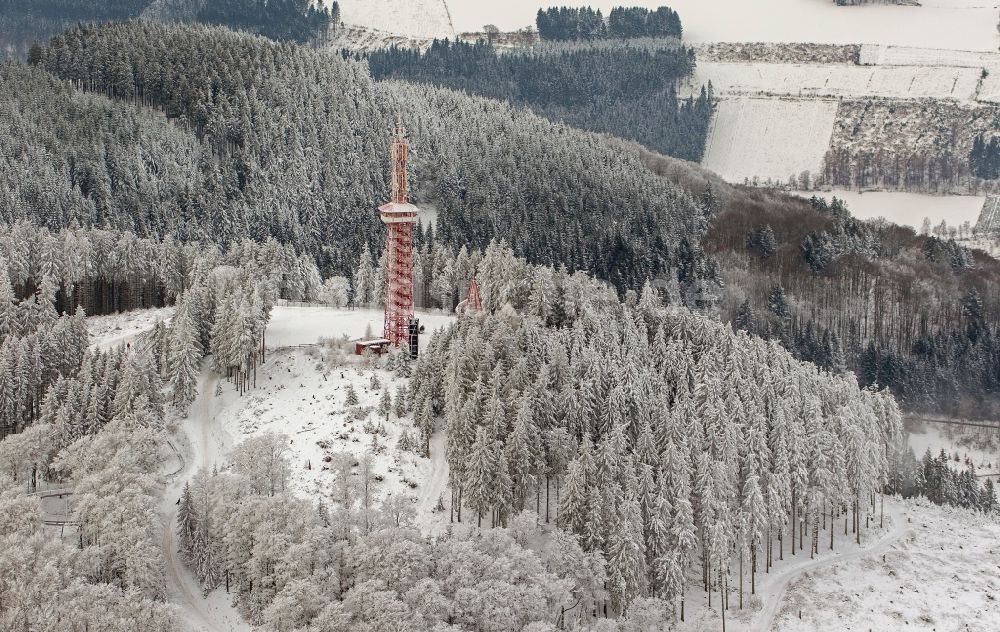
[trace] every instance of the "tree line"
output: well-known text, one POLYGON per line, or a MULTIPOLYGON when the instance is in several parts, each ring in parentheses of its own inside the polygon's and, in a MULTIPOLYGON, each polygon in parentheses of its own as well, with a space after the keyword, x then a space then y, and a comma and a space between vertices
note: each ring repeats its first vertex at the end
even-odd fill
POLYGON ((541 39, 555 41, 590 40, 609 38, 621 39, 670 37, 678 39, 682 38, 682 25, 678 13, 663 5, 655 10, 639 7, 613 7, 606 20, 599 9, 595 11, 590 7, 571 7, 562 6, 539 9, 536 19, 536 26, 541 39))
POLYGON ((701 160, 713 105, 710 87, 695 98, 680 99, 676 93, 677 80, 691 75, 695 62, 693 50, 682 47, 605 46, 545 47, 499 53, 490 43, 436 41, 425 51, 395 47, 364 54, 375 79, 396 79, 445 87, 528 107, 541 116, 579 128, 635 140, 659 152, 693 161, 701 160))
POLYGON ((951 464, 959 460, 957 453, 953 459, 942 450, 935 458, 928 448, 918 461, 911 447, 906 451, 898 454, 899 462, 893 467, 894 475, 889 482, 891 491, 909 497, 918 495, 926 497, 934 503, 981 511, 992 515, 999 509, 994 482, 987 476, 981 486, 971 462, 961 472, 951 464))
POLYGON ((292 246, 279 244, 273 238, 260 243, 247 240, 233 243, 226 252, 211 243, 180 243, 170 239, 140 238, 128 231, 89 229, 67 229, 54 232, 22 221, 5 227, 0 239, 0 255, 14 299, 30 299, 47 278, 54 286, 54 305, 57 313, 73 313, 80 307, 89 315, 102 315, 144 308, 172 305, 180 295, 213 268, 222 265, 241 267, 252 263, 274 288, 280 298, 296 301, 315 299, 319 294, 321 281, 318 269, 310 257, 296 253, 292 246))

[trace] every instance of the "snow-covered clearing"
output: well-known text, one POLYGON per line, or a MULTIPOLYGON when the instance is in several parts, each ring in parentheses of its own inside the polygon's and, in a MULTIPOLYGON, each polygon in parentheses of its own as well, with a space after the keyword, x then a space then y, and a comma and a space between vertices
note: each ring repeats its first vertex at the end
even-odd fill
POLYGON ((418 39, 433 38, 455 38, 456 31, 452 24, 447 5, 444 0, 338 0, 344 24, 418 39))
MULTIPOLYGON (((369 309, 341 309, 317 305, 304 307, 290 306, 278 306, 273 309, 266 333, 266 345, 270 349, 316 344, 322 339, 338 339, 345 335, 352 339, 368 336, 381 337, 384 319, 384 311, 369 309)), ((453 316, 441 313, 420 312, 416 315, 428 334, 448 324, 453 320, 453 316)))
MULTIPOLYGON (((176 605, 192 629, 217 632, 250 630, 222 590, 206 596, 177 553, 175 527, 178 498, 184 485, 198 469, 222 465, 233 446, 247 436, 272 430, 290 437, 290 460, 293 465, 292 492, 310 500, 329 495, 333 475, 324 459, 337 452, 348 452, 358 457, 373 447, 373 435, 363 432, 364 420, 352 418, 356 410, 366 411, 379 430, 373 472, 382 479, 381 495, 407 492, 417 500, 418 523, 430 530, 437 520, 431 512, 448 479, 441 432, 432 439, 432 460, 397 450, 398 437, 411 423, 409 418, 379 424, 375 411, 382 391, 371 389, 371 375, 376 375, 393 393, 402 380, 387 372, 368 368, 372 362, 352 355, 343 340, 363 337, 369 327, 376 336, 381 334, 383 311, 281 306, 274 309, 266 334, 270 357, 257 369, 257 388, 241 396, 210 369, 211 358, 205 360, 198 386, 198 395, 187 416, 171 421, 171 437, 183 456, 183 469, 171 473, 160 510, 164 528, 163 544, 167 565, 167 599, 176 605), (359 407, 344 407, 348 383, 354 386, 359 399, 359 407), (319 345, 321 340, 337 341, 319 345)), ((421 341, 424 345, 435 330, 454 318, 443 314, 418 314, 427 329, 421 341)), ((176 471, 176 459, 167 468, 176 471)))
MULTIPOLYGON (((335 472, 332 463, 337 454, 348 453, 358 460, 368 451, 373 456, 372 469, 378 482, 375 498, 401 494, 417 499, 424 491, 424 482, 434 480, 433 472, 438 464, 445 463, 443 449, 432 450, 433 461, 398 448, 399 439, 406 431, 415 442, 418 436, 410 416, 399 418, 390 413, 388 420, 377 412, 382 389, 388 387, 392 396, 403 381, 390 372, 366 367, 367 362, 352 355, 341 344, 312 349, 288 349, 274 353, 258 370, 257 386, 239 401, 227 406, 218 419, 228 434, 240 439, 270 431, 288 436, 292 469, 291 490, 296 496, 313 501, 332 498, 334 491, 335 472), (346 404, 348 388, 353 388, 360 402, 356 407, 346 404)), ((426 525, 434 521, 432 515, 419 515, 419 524, 426 525)), ((438 499, 435 494, 425 509, 431 510, 438 499)))
POLYGON ((839 189, 828 191, 804 192, 799 194, 808 197, 814 195, 829 200, 835 197, 844 201, 853 216, 860 219, 873 219, 882 217, 894 223, 908 226, 919 230, 925 217, 930 219, 932 225, 936 226, 944 220, 949 226, 956 227, 967 221, 975 225, 986 197, 974 196, 940 196, 903 192, 861 192, 839 189))
POLYGON ((817 173, 822 170, 823 160, 832 131, 837 109, 836 101, 819 100, 738 98, 719 102, 706 143, 706 149, 702 165, 732 182, 741 183, 756 176, 764 179, 771 178, 785 182, 790 175, 806 170, 817 173))
MULTIPOLYGON (((779 561, 777 541, 774 550, 774 564, 769 572, 758 572, 756 578, 756 594, 750 595, 751 585, 749 571, 749 563, 745 561, 744 592, 744 608, 739 609, 739 575, 735 574, 729 584, 729 608, 726 612, 726 629, 731 632, 770 630, 778 613, 783 611, 788 600, 789 586, 802 576, 833 564, 878 555, 903 537, 906 517, 901 509, 889 498, 885 505, 884 523, 880 525, 878 507, 868 528, 862 530, 860 546, 856 542, 854 533, 844 534, 842 518, 829 523, 819 533, 819 553, 813 557, 807 552, 797 549, 796 556, 791 555, 790 542, 786 536, 784 559, 779 561), (834 536, 834 550, 830 551, 830 528, 834 536)), ((708 607, 706 595, 701 590, 689 590, 686 597, 686 620, 676 628, 682 632, 721 629, 721 615, 718 592, 712 595, 712 608, 708 607)), ((811 541, 808 534, 804 539, 807 549, 811 541)), ((763 567, 763 553, 758 563, 763 567)), ((821 629, 838 630, 842 628, 832 627, 821 629)), ((734 566, 734 571, 738 572, 738 566, 734 566)))
POLYGON ((930 450, 932 457, 937 457, 942 449, 951 459, 949 463, 954 470, 961 471, 967 469, 966 461, 971 461, 975 468, 977 476, 996 476, 1000 474, 1000 430, 960 426, 937 422, 909 419, 907 423, 909 444, 919 461, 926 451, 930 450), (957 454, 958 460, 954 458, 957 454))
POLYGON ((103 316, 93 316, 86 319, 92 345, 102 350, 106 350, 119 345, 129 343, 143 333, 152 329, 157 320, 169 321, 173 314, 174 307, 153 308, 103 316))
POLYGON ((898 506, 905 516, 903 539, 891 544, 882 554, 874 553, 821 569, 811 570, 791 584, 774 629, 784 632, 814 632, 818 630, 946 630, 991 631, 1000 628, 1000 524, 976 512, 934 505, 922 500, 901 501, 886 499, 886 507, 898 506))
MULTIPOLYGON (((379 310, 354 310, 308 307, 276 307, 267 331, 268 347, 278 348, 258 370, 257 387, 237 401, 228 402, 218 421, 229 435, 239 438, 270 431, 289 436, 293 494, 310 499, 329 498, 333 493, 334 473, 330 464, 337 453, 348 453, 357 458, 372 452, 372 469, 379 482, 376 495, 380 498, 395 494, 411 495, 416 503, 417 524, 432 532, 447 518, 432 513, 440 495, 444 497, 447 474, 442 431, 432 438, 431 459, 422 458, 414 452, 399 450, 399 439, 405 432, 416 442, 418 437, 410 415, 399 419, 393 412, 387 420, 376 412, 384 388, 393 396, 406 379, 376 367, 377 362, 353 356, 353 345, 343 342, 365 336, 368 331, 380 337, 384 313, 379 310), (348 389, 353 388, 358 398, 358 406, 346 405, 348 389), (291 348, 315 344, 310 348, 291 348)), ((453 321, 453 315, 420 313, 418 317, 427 330, 421 337, 421 347, 425 347, 434 331, 453 321)))
MULTIPOLYGON (((873 5, 840 7, 830 0, 673 0, 666 3, 679 13, 684 27, 684 39, 693 43, 723 41, 780 42, 809 42, 843 44, 866 43, 981 51, 996 51, 1000 41, 996 27, 998 12, 996 0, 922 0, 922 6, 873 5)), ((500 3, 477 0, 447 0, 454 26, 460 32, 478 30, 485 24, 494 24, 503 30, 515 30, 533 24, 538 8, 561 4, 594 6, 607 13, 611 7, 623 4, 620 0, 591 0, 556 4, 547 0, 510 0, 500 3)), ((626 4, 654 8, 664 4, 663 0, 635 0, 626 4)))
POLYGON ((699 88, 711 82, 717 95, 769 95, 811 97, 845 97, 948 98, 967 101, 974 101, 981 73, 981 68, 945 66, 868 66, 840 64, 706 62, 699 61, 691 83, 699 88))

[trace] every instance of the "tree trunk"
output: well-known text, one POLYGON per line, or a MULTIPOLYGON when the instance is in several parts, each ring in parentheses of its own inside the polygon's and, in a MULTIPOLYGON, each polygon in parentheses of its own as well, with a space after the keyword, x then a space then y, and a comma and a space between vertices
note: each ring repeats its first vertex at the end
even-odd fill
POLYGON ((740 568, 740 581, 739 604, 739 609, 742 610, 743 608, 743 598, 744 594, 743 577, 743 552, 741 549, 740 554, 739 564, 740 568))

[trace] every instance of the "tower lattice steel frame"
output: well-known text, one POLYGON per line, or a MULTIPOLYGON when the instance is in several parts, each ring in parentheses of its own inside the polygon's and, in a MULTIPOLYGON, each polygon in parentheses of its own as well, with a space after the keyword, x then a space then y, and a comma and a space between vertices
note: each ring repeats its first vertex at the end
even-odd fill
POLYGON ((418 209, 410 203, 407 167, 409 145, 405 137, 406 131, 398 122, 391 145, 392 173, 392 198, 390 202, 380 207, 380 218, 388 229, 385 243, 387 267, 384 285, 385 295, 385 313, 384 336, 395 346, 408 342, 409 327, 414 315, 413 292, 413 226, 417 219, 418 209))

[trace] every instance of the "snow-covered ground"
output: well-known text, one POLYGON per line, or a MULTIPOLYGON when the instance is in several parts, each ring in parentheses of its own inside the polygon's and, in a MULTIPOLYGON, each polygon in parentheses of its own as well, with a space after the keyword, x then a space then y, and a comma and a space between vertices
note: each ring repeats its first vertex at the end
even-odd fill
MULTIPOLYGON (((777 540, 774 544, 774 563, 769 572, 758 572, 756 578, 756 594, 752 595, 748 563, 744 567, 744 607, 739 609, 739 577, 735 574, 729 585, 729 608, 726 612, 726 629, 731 632, 755 632, 771 630, 778 614, 786 605, 791 586, 801 577, 831 565, 878 555, 903 537, 906 521, 905 512, 890 500, 886 502, 884 516, 879 506, 868 527, 863 529, 860 546, 856 542, 854 533, 844 534, 842 518, 826 524, 819 534, 819 553, 812 557, 808 551, 797 550, 796 555, 791 555, 789 539, 786 534, 784 560, 779 560, 777 540), (834 535, 834 549, 830 550, 830 529, 834 535)), ((721 615, 718 592, 712 595, 712 607, 708 608, 707 594, 699 590, 689 590, 686 595, 686 621, 676 627, 679 632, 689 632, 721 629, 721 615)), ((834 626, 814 630, 839 630, 844 629, 834 626)), ((804 539, 807 550, 811 541, 808 534, 804 539)), ((765 566, 760 558, 761 567, 765 566)))
MULTIPOLYGON (((317 305, 304 307, 288 306, 278 306, 273 309, 266 333, 266 346, 272 349, 315 344, 324 339, 338 339, 345 335, 352 339, 370 336, 381 337, 384 319, 384 311, 373 309, 341 309, 317 305)), ((440 312, 434 313, 420 312, 416 314, 427 335, 450 323, 454 317, 440 312)))
POLYGON ((808 197, 815 195, 829 200, 836 197, 846 202, 852 215, 860 219, 872 219, 883 217, 891 222, 919 230, 925 217, 930 219, 932 226, 937 226, 943 220, 950 226, 957 227, 968 220, 974 227, 986 197, 972 196, 942 196, 903 192, 860 192, 840 189, 829 191, 803 192, 799 194, 808 197))
MULTIPOLYGON (((399 419, 393 412, 387 419, 376 412, 384 387, 395 398, 397 389, 409 380, 377 368, 375 362, 354 356, 351 340, 365 336, 367 330, 380 337, 384 312, 370 309, 348 310, 314 307, 276 307, 268 327, 267 344, 274 350, 257 372, 257 386, 241 398, 227 398, 218 415, 218 426, 237 443, 243 438, 270 431, 287 435, 290 440, 290 460, 293 466, 291 491, 300 497, 315 500, 332 496, 335 474, 331 464, 338 453, 348 453, 357 459, 371 451, 373 471, 379 481, 376 495, 380 498, 399 493, 414 498, 418 524, 431 532, 447 518, 432 512, 440 496, 446 496, 447 467, 444 457, 443 432, 433 437, 430 460, 399 448, 399 438, 407 432, 416 443, 418 437, 411 414, 399 419), (353 388, 360 402, 356 407, 346 405, 348 387, 353 388)), ((427 331, 421 337, 421 346, 425 347, 434 331, 454 320, 454 315, 417 313, 427 331)), ((233 387, 223 384, 224 394, 233 387)))
POLYGON ((1000 438, 994 430, 956 426, 940 423, 907 421, 909 429, 907 434, 908 444, 913 450, 918 460, 922 458, 926 450, 930 450, 932 456, 937 457, 942 449, 949 457, 952 468, 963 472, 967 467, 966 462, 970 461, 974 465, 977 476, 1000 476, 1000 438), (957 455, 958 461, 953 459, 957 455))
POLYGON ((338 0, 341 11, 341 18, 344 24, 381 32, 419 39, 434 38, 455 38, 456 31, 452 24, 447 5, 444 0, 338 0))
POLYGON ((765 179, 770 178, 784 182, 793 174, 797 175, 805 169, 817 174, 822 171, 823 160, 832 131, 837 109, 836 101, 818 100, 737 98, 719 102, 707 139, 703 166, 716 172, 728 181, 739 183, 756 176, 765 179))
POLYGON ((698 87, 712 83, 715 93, 721 97, 732 95, 770 95, 808 97, 843 97, 948 98, 970 102, 975 99, 982 69, 975 67, 937 65, 933 66, 867 66, 844 64, 706 62, 699 61, 690 83, 698 87))
MULTIPOLYGON (((362 337, 370 327, 379 336, 383 317, 381 310, 352 310, 321 307, 281 307, 275 307, 267 331, 268 360, 257 370, 257 388, 242 396, 210 369, 211 359, 205 359, 198 385, 198 396, 186 416, 169 421, 168 428, 184 463, 178 471, 175 458, 164 468, 169 480, 160 509, 167 571, 166 591, 169 602, 176 604, 184 620, 194 630, 221 632, 250 630, 222 590, 206 595, 178 556, 175 538, 176 504, 184 484, 199 469, 222 465, 233 446, 254 433, 272 431, 289 435, 293 471, 292 490, 301 496, 317 499, 319 493, 329 496, 332 472, 324 469, 326 455, 345 451, 360 457, 371 446, 371 435, 364 434, 361 420, 350 422, 342 405, 348 382, 355 385, 362 409, 377 406, 379 393, 370 389, 373 372, 394 391, 399 382, 386 372, 367 370, 365 361, 350 354, 342 340, 362 337), (322 339, 342 341, 318 346, 322 339)), ((382 493, 410 490, 406 480, 437 481, 443 494, 448 470, 440 474, 444 446, 437 437, 432 461, 396 450, 397 437, 409 421, 394 419, 384 426, 388 437, 378 436, 386 451, 375 456, 374 472, 384 480, 382 493)), ((420 524, 430 524, 437 495, 431 496, 418 486, 410 491, 417 500, 418 516, 426 516, 420 524)), ((421 341, 425 343, 435 328, 445 325, 452 317, 441 314, 418 314, 428 328, 421 341)), ((152 324, 154 319, 137 314, 134 321, 152 324)))
POLYGON ((924 501, 886 500, 887 505, 899 506, 906 517, 903 539, 891 544, 885 551, 808 572, 791 584, 774 629, 784 632, 810 632, 832 630, 882 631, 903 630, 991 631, 1000 628, 1000 524, 976 512, 936 506, 924 501))
MULTIPOLYGON (((1000 42, 997 30, 998 12, 996 0, 922 0, 922 6, 875 5, 839 7, 831 0, 674 0, 634 0, 626 4, 653 8, 666 4, 679 13, 684 27, 684 39, 693 43, 723 41, 811 42, 844 44, 861 43, 983 51, 996 51, 1000 42)), ((591 0, 559 3, 546 0, 509 0, 501 3, 478 0, 447 0, 454 26, 459 32, 479 30, 484 24, 495 24, 503 30, 515 30, 533 24, 538 9, 554 5, 590 5, 607 13, 611 7, 623 4, 620 0, 591 0)))
MULTIPOLYGON (((242 438, 270 431, 289 436, 292 468, 291 491, 298 496, 313 501, 332 498, 334 492, 335 472, 332 463, 339 453, 349 453, 357 460, 370 451, 377 484, 377 499, 401 494, 417 500, 426 482, 432 480, 436 460, 444 461, 444 454, 432 450, 434 460, 423 458, 414 452, 400 450, 397 443, 405 431, 416 442, 418 438, 411 416, 399 418, 391 412, 388 420, 377 412, 382 389, 388 388, 393 397, 403 380, 387 371, 366 367, 366 361, 351 355, 340 343, 311 349, 287 349, 272 354, 258 370, 257 387, 222 411, 218 422, 238 443, 242 438), (353 407, 346 404, 348 388, 354 388, 360 404, 353 407)), ((429 513, 438 499, 435 495, 429 506, 417 507, 420 525, 430 524, 435 518, 429 513)))
POLYGON ((129 312, 104 316, 93 316, 86 319, 92 345, 104 350, 130 342, 143 333, 152 329, 157 320, 169 321, 173 314, 173 307, 136 310, 129 312))
POLYGON ((909 46, 891 46, 879 44, 864 44, 860 47, 859 63, 866 65, 905 66, 943 66, 980 68, 1000 65, 1000 55, 996 52, 989 52, 962 50, 947 50, 909 46))

